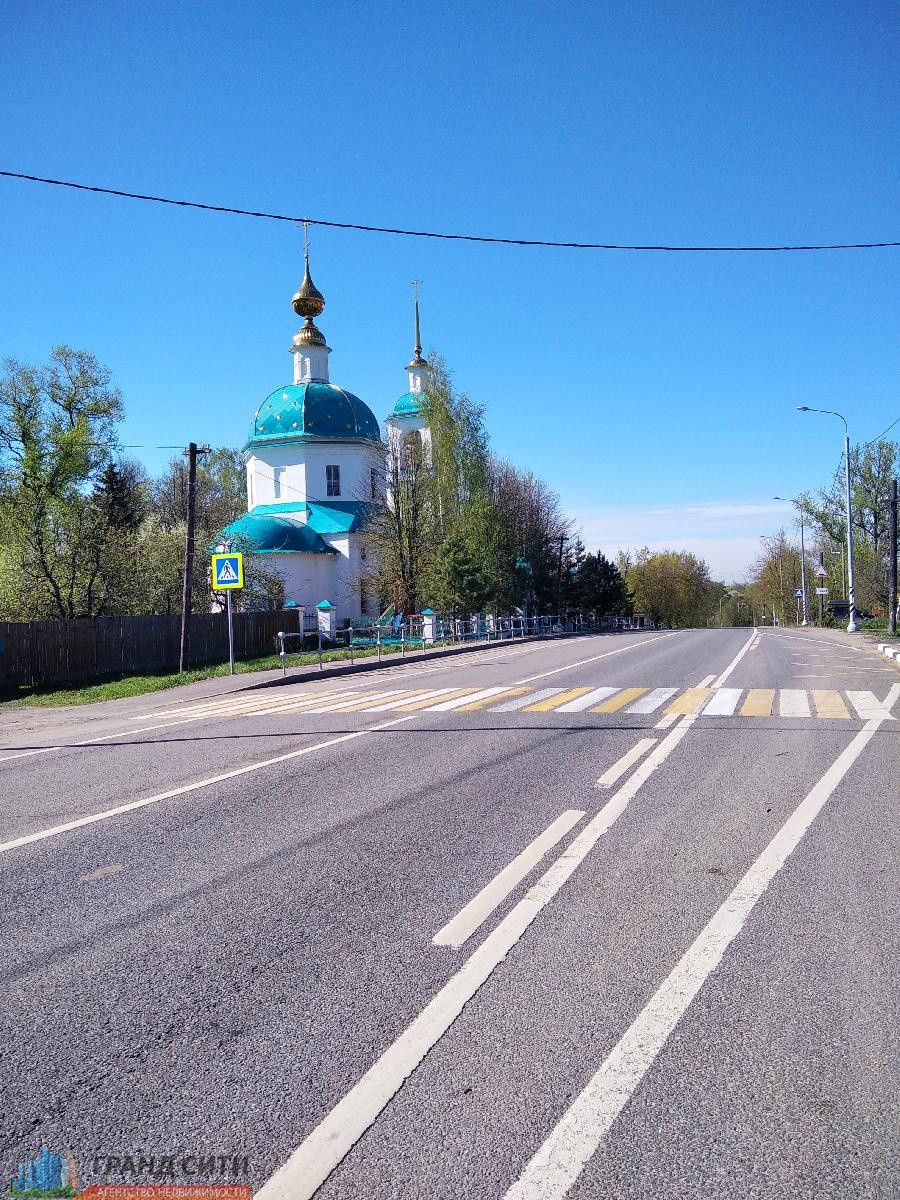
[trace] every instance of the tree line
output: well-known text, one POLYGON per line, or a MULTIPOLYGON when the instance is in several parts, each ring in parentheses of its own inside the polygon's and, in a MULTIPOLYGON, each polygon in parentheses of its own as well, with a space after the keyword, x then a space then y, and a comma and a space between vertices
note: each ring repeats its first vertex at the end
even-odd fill
MULTIPOLYGON (((900 443, 882 439, 850 448, 851 505, 853 521, 856 604, 858 609, 883 618, 888 615, 890 564, 890 500, 892 481, 900 470, 900 443)), ((807 586, 810 619, 818 619, 817 586, 828 587, 827 600, 848 598, 846 495, 845 469, 842 463, 826 485, 797 497, 805 527, 807 586), (820 564, 825 575, 816 577, 820 564)), ((776 535, 761 539, 761 549, 743 591, 758 610, 785 622, 796 620, 798 609, 795 593, 802 585, 800 537, 781 528, 776 535)), ((823 619, 830 623, 832 619, 823 603, 823 619)))
MULTIPOLYGON (((389 440, 386 453, 372 458, 390 502, 365 500, 369 571, 361 583, 387 607, 414 613, 426 607, 456 614, 495 613, 628 615, 637 610, 669 626, 705 624, 722 591, 703 561, 684 551, 621 551, 616 562, 586 548, 555 493, 541 478, 502 459, 490 448, 482 406, 457 390, 443 361, 434 356, 422 406, 428 433, 389 440)), ((186 457, 175 455, 156 478, 119 448, 116 430, 124 415, 123 399, 108 370, 89 352, 58 346, 40 367, 6 359, 0 377, 0 619, 21 621, 106 615, 173 614, 180 612, 188 498, 186 457)), ((209 585, 207 549, 215 545, 221 530, 246 511, 245 470, 240 451, 222 446, 203 453, 197 467, 193 611, 209 611, 219 602, 209 585)), ((273 556, 245 559, 244 608, 279 607, 283 602, 283 585, 273 556)))

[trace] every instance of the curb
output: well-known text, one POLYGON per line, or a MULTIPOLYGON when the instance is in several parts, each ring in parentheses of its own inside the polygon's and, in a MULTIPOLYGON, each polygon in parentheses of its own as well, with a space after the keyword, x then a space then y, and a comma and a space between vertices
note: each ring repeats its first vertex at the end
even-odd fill
POLYGON ((878 643, 877 650, 883 654, 898 665, 900 665, 900 647, 884 643, 878 643))

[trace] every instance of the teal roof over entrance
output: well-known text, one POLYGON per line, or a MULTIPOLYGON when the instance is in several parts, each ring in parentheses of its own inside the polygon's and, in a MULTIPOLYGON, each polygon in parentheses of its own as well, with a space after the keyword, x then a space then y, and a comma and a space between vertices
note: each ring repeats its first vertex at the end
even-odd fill
POLYGON ((306 526, 321 534, 329 534, 354 531, 360 528, 372 506, 371 502, 361 501, 335 501, 329 503, 296 501, 258 505, 254 507, 248 515, 255 517, 285 514, 296 514, 295 522, 306 516, 306 526))
POLYGON ((378 422, 369 407, 355 395, 330 383, 312 382, 286 385, 271 393, 260 405, 254 417, 244 448, 316 438, 331 440, 346 439, 381 441, 381 434, 378 422))
POLYGON ((314 553, 337 554, 336 550, 325 543, 314 528, 285 516, 259 514, 254 510, 226 527, 222 536, 238 549, 251 554, 292 553, 314 553))

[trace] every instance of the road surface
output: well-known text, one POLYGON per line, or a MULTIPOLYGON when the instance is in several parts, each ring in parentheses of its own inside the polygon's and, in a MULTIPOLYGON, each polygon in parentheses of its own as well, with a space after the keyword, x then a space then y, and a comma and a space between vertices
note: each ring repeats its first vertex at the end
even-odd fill
POLYGON ((43 1146, 72 1148, 81 1182, 249 1182, 262 1198, 486 1200, 897 1196, 897 906, 900 672, 871 653, 799 631, 733 629, 612 635, 494 647, 462 658, 398 665, 370 674, 187 699, 173 692, 59 722, 38 712, 0 732, 0 863, 4 907, 0 1020, 0 1162, 7 1178, 43 1146), (199 1159, 229 1155, 221 1179, 198 1174, 199 1159))

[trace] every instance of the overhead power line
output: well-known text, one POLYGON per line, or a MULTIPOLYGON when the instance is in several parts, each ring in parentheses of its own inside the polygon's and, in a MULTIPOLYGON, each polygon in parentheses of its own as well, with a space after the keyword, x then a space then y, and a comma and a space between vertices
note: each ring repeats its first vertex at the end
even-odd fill
POLYGON ((93 185, 41 177, 23 173, 0 170, 3 177, 130 199, 213 212, 296 224, 302 222, 323 227, 410 237, 488 244, 585 250, 599 250, 715 253, 814 251, 888 248, 900 246, 898 241, 789 245, 693 245, 627 244, 563 241, 488 236, 386 227, 350 222, 344 222, 306 216, 294 216, 139 193, 93 185))
POLYGON ((900 422, 900 415, 892 423, 878 435, 864 445, 867 446, 881 440, 884 436, 887 433, 896 425, 900 422))

